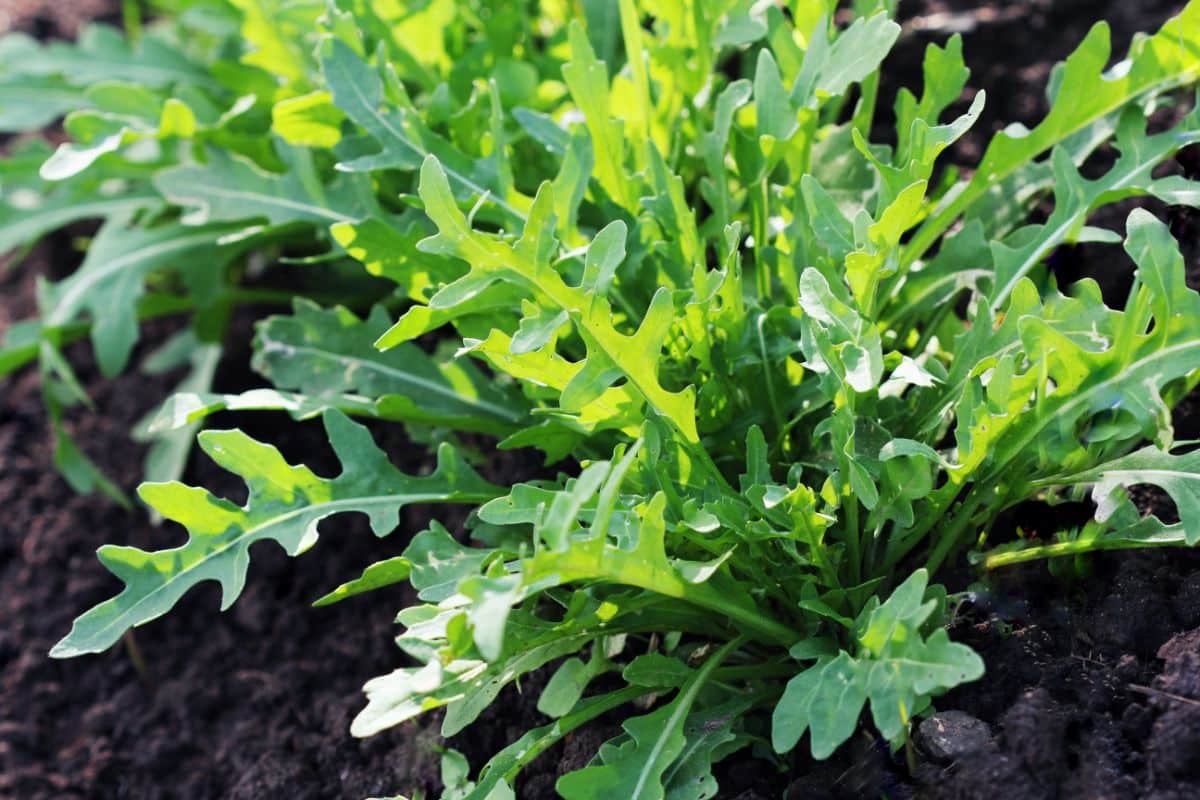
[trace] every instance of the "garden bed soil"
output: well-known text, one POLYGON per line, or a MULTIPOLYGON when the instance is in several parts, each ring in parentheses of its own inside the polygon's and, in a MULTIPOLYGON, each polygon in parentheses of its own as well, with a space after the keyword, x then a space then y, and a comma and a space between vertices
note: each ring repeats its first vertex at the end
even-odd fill
MULTIPOLYGON (((190 593, 168 617, 137 629, 133 637, 102 655, 62 662, 45 656, 76 614, 120 588, 93 555, 106 542, 158 548, 182 542, 180 529, 152 524, 145 513, 73 493, 52 469, 52 447, 35 374, 28 370, 3 384, 0 411, 0 798, 48 798, 357 798, 394 793, 437 792, 440 781, 436 714, 361 742, 347 735, 365 680, 398 666, 391 617, 408 598, 400 588, 318 610, 308 603, 373 561, 401 552, 405 536, 374 539, 361 521, 347 516, 327 522, 315 553, 288 560, 274 544, 255 547, 246 590, 230 612, 217 615, 218 591, 209 585, 190 593)), ((797 755, 784 771, 743 755, 720 767, 722 798, 1133 798, 1178 799, 1200 797, 1200 554, 1171 550, 1099 557, 1085 581, 1053 577, 1043 563, 1005 571, 961 608, 951 633, 984 655, 988 676, 939 699, 937 707, 965 713, 926 721, 915 737, 916 772, 865 733, 824 764, 797 755)), ((1029 1, 1020 3, 902 2, 907 29, 888 82, 916 85, 923 42, 962 28, 975 72, 972 84, 990 91, 984 131, 1012 118, 1033 121, 1045 110, 1040 91, 1051 64, 1083 36, 1089 21, 1101 15, 1113 21, 1120 53, 1134 31, 1154 28, 1181 3, 1029 1)), ((101 379, 84 345, 68 351, 95 400, 96 410, 71 412, 69 426, 78 443, 129 493, 139 480, 143 450, 128 440, 128 430, 170 387, 172 376, 101 379)), ((480 723, 451 742, 478 765, 535 719, 539 675, 502 699, 480 723)), ((38 247, 20 267, 0 274, 0 329, 34 311, 34 276, 59 275, 77 259, 66 234, 38 247)), ((318 428, 262 415, 220 418, 220 426, 238 425, 327 475, 337 468, 318 428)), ((519 786, 520 797, 550 797, 556 776, 583 763, 617 724, 600 722, 539 759, 519 786)), ((0 2, 6 23, 46 36, 69 30, 79 17, 53 17, 60 3, 42 2, 40 22, 20 14, 40 4, 0 2)), ((236 322, 228 362, 218 377, 218 389, 233 392, 253 384, 244 369, 251 314, 236 322)), ((240 502, 245 488, 201 457, 192 458, 186 478, 240 502)), ((1065 259, 1099 275, 1125 268, 1112 249, 1067 251, 1065 259)), ((419 469, 425 456, 388 428, 376 435, 405 469, 419 469)), ((1200 436, 1200 404, 1193 395, 1176 413, 1181 438, 1200 436)), ((1009 523, 1050 534, 1063 522, 1041 509, 1009 523)), ((490 476, 503 479, 529 470, 523 461, 491 463, 490 476)), ((978 134, 961 144, 956 157, 969 163, 986 139, 978 134)), ((429 511, 405 510, 403 531, 419 531, 429 511)), ((1192 220, 1176 214, 1175 231, 1196 244, 1192 220)), ((147 332, 148 346, 172 332, 168 321, 147 332)), ((976 579, 964 570, 956 589, 976 579)))

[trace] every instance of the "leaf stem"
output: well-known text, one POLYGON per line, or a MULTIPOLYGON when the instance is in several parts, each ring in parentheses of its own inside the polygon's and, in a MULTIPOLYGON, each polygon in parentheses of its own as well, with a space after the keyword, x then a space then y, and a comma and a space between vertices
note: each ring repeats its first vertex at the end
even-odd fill
POLYGON ((563 738, 581 726, 617 707, 650 693, 650 688, 638 686, 627 686, 625 688, 584 703, 582 708, 570 713, 554 723, 543 728, 545 734, 537 737, 528 748, 517 759, 513 767, 503 775, 505 780, 511 783, 522 769, 563 738))
POLYGON ((1102 537, 1092 540, 1080 540, 1061 542, 1031 547, 1013 551, 992 553, 984 557, 983 568, 988 571, 1038 560, 1085 554, 1090 552, 1155 547, 1188 547, 1182 536, 1179 541, 1139 541, 1135 543, 1120 539, 1106 540, 1102 537))
POLYGON ((714 589, 705 584, 690 585, 682 599, 721 614, 740 625, 757 639, 789 648, 799 637, 798 633, 791 627, 776 621, 756 608, 749 608, 733 602, 714 589))
POLYGON ((769 301, 771 297, 771 274, 763 254, 766 243, 768 225, 769 205, 768 170, 759 183, 758 192, 752 196, 752 206, 756 288, 759 299, 769 301))
MULTIPOLYGON (((915 345, 910 352, 916 357, 920 356, 925 350, 939 327, 954 307, 954 301, 959 292, 955 292, 941 303, 927 321, 915 345)), ((901 334, 897 342, 902 346, 905 335, 901 334)))
POLYGON ((952 483, 948 483, 932 495, 930 506, 922 515, 922 520, 916 527, 893 538, 889 542, 885 552, 884 569, 889 572, 918 544, 922 541, 931 530, 942 520, 962 489, 962 486, 952 483))
POLYGON ((973 492, 955 514, 953 520, 939 533, 937 541, 931 553, 926 562, 926 567, 930 574, 935 574, 945 559, 961 541, 963 533, 969 526, 982 501, 981 497, 983 493, 973 492))
POLYGON ((859 522, 859 500, 851 494, 846 505, 846 522, 845 535, 847 546, 847 558, 850 568, 850 585, 861 584, 862 562, 861 534, 859 522))
POLYGON ((767 391, 768 399, 776 429, 776 433, 781 436, 785 427, 785 423, 777 395, 777 391, 772 370, 772 365, 769 360, 763 327, 766 319, 766 314, 760 314, 757 319, 756 330, 760 351, 763 361, 763 368, 767 391))
POLYGON ((861 96, 852 121, 853 126, 865 139, 869 138, 875 114, 877 98, 880 80, 880 71, 873 71, 860 85, 861 96))

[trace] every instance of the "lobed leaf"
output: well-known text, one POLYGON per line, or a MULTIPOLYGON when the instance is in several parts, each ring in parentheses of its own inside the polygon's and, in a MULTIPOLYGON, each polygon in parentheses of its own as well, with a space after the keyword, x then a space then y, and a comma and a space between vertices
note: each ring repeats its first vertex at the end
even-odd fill
POLYGON ((98 553, 103 564, 126 584, 121 593, 78 618, 69 633, 50 653, 58 659, 105 650, 127 630, 165 614, 189 588, 209 579, 222 585, 222 609, 228 608, 242 591, 252 543, 270 538, 295 557, 316 543, 318 522, 332 514, 354 511, 366 514, 376 535, 388 535, 398 522, 400 508, 411 503, 480 503, 496 495, 497 489, 480 478, 448 445, 440 448, 437 469, 427 477, 409 477, 393 467, 365 430, 337 412, 328 412, 323 419, 332 445, 344 467, 337 478, 320 478, 305 467, 290 466, 275 449, 236 431, 207 431, 199 437, 202 449, 217 463, 245 480, 251 493, 245 506, 239 507, 204 491, 177 483, 144 484, 139 493, 143 500, 166 518, 186 526, 190 535, 186 545, 151 553, 132 547, 104 546, 98 553))

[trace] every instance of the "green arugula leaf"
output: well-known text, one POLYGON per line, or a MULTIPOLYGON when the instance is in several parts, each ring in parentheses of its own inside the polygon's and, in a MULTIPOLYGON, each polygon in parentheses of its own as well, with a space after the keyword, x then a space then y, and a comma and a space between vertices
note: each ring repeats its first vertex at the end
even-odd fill
POLYGON ((212 282, 244 248, 237 245, 222 246, 219 241, 232 230, 227 225, 210 225, 192 228, 174 223, 147 229, 129 228, 115 221, 105 225, 92 243, 84 262, 70 277, 46 289, 41 300, 46 323, 51 326, 62 326, 75 320, 85 311, 92 316, 91 337, 102 372, 111 377, 122 370, 139 335, 137 304, 144 291, 146 279, 155 270, 168 269, 182 273, 185 279, 198 283, 212 282))
POLYGON ((694 711, 687 719, 683 731, 687 741, 682 751, 663 777, 665 800, 704 800, 717 796, 719 787, 713 772, 713 765, 750 743, 749 736, 736 730, 737 720, 753 706, 753 700, 743 697, 700 711, 694 711))
POLYGON ((117 29, 102 25, 91 25, 83 31, 77 44, 54 42, 40 48, 28 40, 8 44, 0 54, 0 68, 11 74, 38 76, 60 76, 72 85, 86 85, 106 81, 117 81, 158 88, 186 85, 215 88, 220 86, 203 66, 189 59, 174 43, 154 35, 143 36, 135 48, 117 29))
POLYGON ((471 264, 468 274, 440 290, 429 302, 431 308, 452 308, 468 301, 485 286, 501 280, 531 291, 554 309, 567 312, 575 328, 588 344, 589 358, 562 391, 563 410, 578 411, 602 394, 622 374, 651 407, 675 424, 685 438, 696 441, 694 402, 692 391, 670 392, 663 388, 654 370, 671 321, 670 295, 664 289, 657 292, 636 334, 628 337, 612 326, 610 306, 602 296, 568 284, 548 265, 554 243, 548 218, 553 199, 549 184, 542 185, 521 239, 513 246, 472 230, 453 200, 445 175, 436 159, 429 158, 421 169, 421 194, 427 213, 438 227, 438 235, 421 242, 421 249, 435 254, 457 256, 471 264))
MULTIPOLYGON (((181 366, 188 367, 188 373, 176 387, 176 393, 204 392, 211 389, 223 350, 219 344, 199 341, 193 329, 189 328, 169 341, 144 361, 141 369, 150 374, 160 374, 181 366)), ((145 457, 143 471, 146 479, 153 482, 177 481, 182 477, 197 434, 201 426, 200 420, 196 419, 168 430, 153 429, 153 424, 161 412, 161 408, 147 414, 134 426, 133 439, 150 444, 145 457)))
POLYGON ((1110 59, 1110 36, 1107 24, 1097 23, 1074 53, 1066 60, 1056 80, 1049 115, 1031 131, 1021 126, 1002 132, 992 140, 971 180, 925 223, 906 247, 906 264, 920 257, 963 211, 979 200, 989 187, 1086 126, 1140 98, 1194 82, 1200 74, 1200 5, 1190 1, 1179 15, 1167 22, 1155 36, 1140 39, 1132 46, 1126 61, 1114 73, 1104 73, 1110 59))
POLYGON ((514 431, 525 417, 522 401, 503 391, 465 360, 438 363, 414 344, 406 344, 381 352, 372 345, 390 326, 385 310, 377 306, 366 320, 360 320, 345 308, 323 309, 312 302, 296 299, 292 316, 272 316, 259 323, 255 339, 254 367, 280 389, 314 399, 353 394, 373 402, 380 417, 503 436, 514 431))
MULTIPOLYGON (((85 92, 56 76, 30 76, 16 75, 0 78, 0 133, 16 133, 38 130, 50 125, 70 112, 91 106, 85 92)), ((5 56, 0 53, 0 61, 5 61, 5 56)))
POLYGON ((1093 485, 1092 495, 1097 507, 1096 520, 1107 523, 1126 500, 1127 496, 1123 490, 1141 484, 1155 485, 1164 490, 1175 503, 1186 545, 1191 546, 1200 541, 1200 450, 1177 455, 1152 447, 1147 447, 1091 469, 1052 481, 1059 485, 1093 485))
POLYGON ((339 586, 313 603, 314 607, 330 605, 360 594, 407 580, 411 574, 411 564, 407 558, 400 556, 370 565, 365 569, 360 577, 339 586))
POLYGON ((171 202, 187 210, 184 222, 197 225, 214 222, 261 220, 272 226, 301 223, 324 226, 357 221, 376 208, 367 183, 350 177, 344 177, 326 186, 312 174, 308 156, 299 150, 292 152, 295 170, 279 175, 264 171, 249 161, 220 150, 209 152, 209 163, 177 167, 160 173, 153 180, 159 192, 171 202))
POLYGON ((1018 246, 997 242, 991 244, 996 273, 995 284, 989 297, 994 309, 1002 306, 1018 280, 1028 274, 1035 265, 1055 247, 1077 235, 1089 214, 1102 202, 1110 202, 1147 191, 1153 185, 1152 170, 1179 149, 1200 140, 1200 111, 1194 111, 1172 129, 1156 135, 1146 135, 1146 120, 1137 108, 1123 115, 1117 130, 1117 146, 1122 155, 1104 177, 1094 181, 1082 179, 1065 150, 1055 150, 1052 157, 1055 177, 1055 210, 1044 225, 1019 230, 1010 237, 1018 246))
POLYGON ((121 181, 112 181, 106 185, 101 179, 91 176, 60 182, 47 182, 38 175, 42 165, 51 154, 49 147, 38 140, 17 146, 0 169, 0 252, 6 253, 36 241, 45 235, 78 221, 88 219, 130 219, 142 210, 153 208, 161 203, 157 195, 146 187, 121 181))
POLYGON ((216 580, 222 587, 222 608, 228 608, 242 591, 252 543, 273 538, 293 557, 315 545, 319 521, 332 514, 352 510, 367 513, 376 536, 388 535, 398 522, 400 509, 407 504, 436 502, 477 503, 496 495, 497 489, 482 479, 446 445, 440 449, 437 469, 427 477, 411 478, 393 467, 365 430, 335 411, 325 415, 326 430, 345 470, 335 479, 320 478, 306 468, 289 465, 276 450, 235 431, 208 431, 200 436, 201 448, 217 463, 246 480, 251 495, 242 508, 203 491, 176 483, 142 485, 140 497, 160 514, 189 528, 189 542, 171 550, 148 552, 131 547, 106 546, 99 551, 101 562, 127 585, 121 593, 78 619, 69 634, 50 653, 58 658, 105 650, 127 630, 163 615, 193 586, 204 580, 216 580))
POLYGON ((563 66, 563 77, 575 102, 583 116, 590 134, 596 167, 595 176, 598 183, 619 206, 631 211, 635 210, 635 199, 632 195, 623 165, 625 152, 622 123, 611 115, 609 81, 605 64, 597 59, 582 25, 575 21, 569 26, 568 35, 571 51, 571 60, 563 66))
POLYGON ((869 701, 876 726, 885 739, 894 740, 904 732, 913 715, 924 707, 929 696, 979 678, 983 673, 983 661, 968 647, 950 642, 944 629, 939 629, 926 637, 920 632, 936 605, 936 601, 924 602, 928 575, 920 569, 896 589, 886 602, 866 610, 856 625, 856 639, 864 651, 857 657, 843 651, 833 658, 825 657, 790 681, 774 712, 771 742, 779 753, 791 750, 806 731, 810 732, 812 757, 823 760, 854 733, 863 706, 869 701))
POLYGON ((683 727, 699 693, 716 669, 741 641, 735 638, 716 652, 685 682, 672 702, 647 715, 627 720, 622 726, 631 739, 602 764, 587 767, 564 776, 557 781, 556 788, 567 800, 580 800, 618 796, 644 800, 664 798, 663 778, 671 763, 682 754, 688 741, 683 727))
POLYGON ((497 183, 480 175, 480 169, 425 126, 407 99, 394 109, 381 112, 385 91, 379 72, 370 68, 349 46, 334 38, 328 38, 321 45, 322 70, 336 106, 384 147, 380 153, 340 164, 339 168, 349 172, 363 172, 385 169, 417 170, 431 154, 436 154, 445 172, 462 198, 487 197, 513 220, 520 220, 529 200, 500 190, 497 183))

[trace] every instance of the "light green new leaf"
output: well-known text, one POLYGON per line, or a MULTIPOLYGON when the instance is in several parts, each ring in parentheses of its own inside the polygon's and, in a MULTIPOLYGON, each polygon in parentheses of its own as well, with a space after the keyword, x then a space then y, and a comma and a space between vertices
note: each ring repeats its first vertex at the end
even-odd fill
POLYGON ((313 602, 314 607, 330 605, 360 594, 407 580, 411 573, 411 564, 405 557, 395 557, 368 566, 359 578, 347 582, 313 602))
POLYGON ((333 148, 341 139, 341 124, 346 117, 333 103, 333 99, 329 92, 318 91, 280 101, 272 109, 272 128, 283 140, 292 145, 319 148, 333 148))
POLYGON ((869 319, 874 317, 877 300, 877 290, 881 280, 896 272, 899 259, 898 247, 905 232, 915 224, 921 212, 927 184, 924 180, 919 180, 902 189, 887 207, 878 214, 878 222, 862 216, 855 223, 866 226, 864 241, 859 243, 855 250, 847 255, 845 263, 846 279, 860 308, 869 319))
MULTIPOLYGON (((561 397, 561 393, 572 383, 583 369, 583 363, 573 363, 552 352, 550 348, 517 355, 512 352, 512 338, 498 330, 493 330, 485 341, 467 341, 468 352, 483 359, 497 370, 525 383, 527 394, 538 399, 544 396, 551 401, 561 397)), ((639 412, 644 406, 635 392, 627 384, 608 388, 577 412, 555 414, 555 422, 582 433, 610 429, 626 430, 632 437, 638 435, 641 423, 639 412)), ((541 447, 540 435, 536 435, 525 443, 541 447)))
POLYGON ((173 97, 162 100, 139 86, 120 84, 104 84, 89 90, 89 96, 99 108, 78 111, 70 115, 64 123, 64 129, 75 140, 61 144, 41 168, 41 176, 49 181, 65 180, 86 171, 106 155, 118 152, 142 142, 195 138, 202 129, 193 110, 185 103, 173 97))
POLYGON ((402 230, 391 223, 375 217, 370 217, 358 223, 337 223, 330 229, 334 238, 350 256, 362 263, 368 273, 390 280, 399 285, 406 296, 417 303, 425 303, 438 286, 462 276, 464 270, 450 259, 440 259, 419 251, 417 245, 428 233, 420 224, 413 224, 402 230))
POLYGON ((472 230, 455 202, 444 173, 436 159, 428 158, 422 168, 420 193, 428 214, 440 233, 421 242, 422 251, 459 257, 470 265, 470 273, 441 290, 429 301, 432 309, 447 309, 466 304, 490 284, 503 280, 528 292, 545 307, 566 312, 588 347, 588 360, 562 392, 562 408, 576 413, 596 399, 621 377, 654 409, 673 423, 687 441, 697 441, 694 392, 691 387, 674 393, 664 389, 656 373, 665 339, 674 319, 671 293, 664 288, 656 292, 638 331, 629 337, 614 328, 612 308, 604 297, 581 287, 571 287, 549 263, 557 248, 549 212, 553 207, 553 192, 548 182, 541 185, 522 238, 511 246, 500 238, 472 230))
POLYGON ((583 27, 576 20, 567 28, 572 57, 563 67, 563 77, 577 106, 584 116, 595 156, 595 176, 598 183, 617 204, 631 212, 636 212, 636 199, 631 191, 633 187, 624 169, 625 147, 622 122, 615 118, 610 108, 609 80, 605 64, 597 59, 583 27))
POLYGON ((289 82, 303 82, 311 66, 311 43, 309 39, 315 28, 314 23, 328 6, 319 0, 228 0, 242 16, 241 34, 251 51, 241 57, 244 63, 260 67, 289 82))

